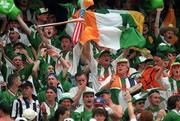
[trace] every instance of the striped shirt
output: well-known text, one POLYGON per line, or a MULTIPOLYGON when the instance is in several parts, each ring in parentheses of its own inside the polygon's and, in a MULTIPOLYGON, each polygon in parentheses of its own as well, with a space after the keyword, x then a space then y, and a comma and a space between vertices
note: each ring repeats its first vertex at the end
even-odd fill
POLYGON ((31 108, 32 109, 39 114, 36 119, 38 121, 39 121, 40 117, 40 105, 38 100, 32 100, 30 103, 27 99, 20 97, 22 98, 19 98, 15 100, 14 99, 12 110, 11 117, 15 118, 20 117, 22 117, 23 111, 28 108, 31 108))

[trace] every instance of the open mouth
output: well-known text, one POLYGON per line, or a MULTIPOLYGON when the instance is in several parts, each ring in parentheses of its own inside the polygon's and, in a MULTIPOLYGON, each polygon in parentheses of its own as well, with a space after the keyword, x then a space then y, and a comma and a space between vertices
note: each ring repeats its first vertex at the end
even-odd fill
POLYGON ((119 69, 117 70, 122 71, 122 69, 119 69))
POLYGON ((168 39, 172 39, 172 36, 169 36, 168 39))
POLYGON ((20 64, 16 64, 16 67, 20 67, 20 64))
POLYGON ((88 101, 88 103, 92 103, 92 101, 88 101))
POLYGON ((65 49, 66 49, 66 46, 65 45, 61 46, 65 49))
POLYGON ((48 35, 51 35, 51 32, 49 30, 48 35))
POLYGON ((108 59, 104 61, 106 62, 110 61, 108 60, 108 59))
POLYGON ((177 74, 180 74, 178 70, 174 72, 177 74))

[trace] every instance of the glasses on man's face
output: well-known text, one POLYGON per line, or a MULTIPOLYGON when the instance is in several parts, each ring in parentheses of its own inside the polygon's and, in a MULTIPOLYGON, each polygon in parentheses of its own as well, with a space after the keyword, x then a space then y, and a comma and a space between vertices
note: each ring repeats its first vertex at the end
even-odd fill
POLYGON ((140 101, 136 103, 139 105, 143 105, 142 104, 144 105, 144 101, 140 101))

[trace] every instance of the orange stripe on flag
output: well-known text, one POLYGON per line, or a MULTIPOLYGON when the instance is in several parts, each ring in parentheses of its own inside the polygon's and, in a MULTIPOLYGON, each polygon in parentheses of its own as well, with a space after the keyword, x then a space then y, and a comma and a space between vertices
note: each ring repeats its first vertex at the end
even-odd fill
MULTIPOLYGON (((89 11, 85 11, 84 20, 84 22, 82 24, 82 29, 80 35, 80 42, 83 44, 91 40, 94 40, 92 41, 98 42, 100 37, 98 29, 96 22, 96 18, 94 12, 89 11)), ((73 16, 73 18, 78 18, 80 13, 80 11, 77 11, 73 16)))
POLYGON ((94 13, 89 11, 86 11, 85 14, 84 18, 85 20, 84 25, 82 29, 82 32, 80 38, 80 42, 83 44, 87 42, 88 41, 92 40, 96 42, 100 41, 99 40, 99 33, 96 22, 96 18, 94 13))
POLYGON ((176 27, 176 17, 174 11, 174 9, 170 8, 169 8, 168 12, 162 24, 164 25, 162 26, 168 26, 169 24, 173 24, 174 27, 176 27))

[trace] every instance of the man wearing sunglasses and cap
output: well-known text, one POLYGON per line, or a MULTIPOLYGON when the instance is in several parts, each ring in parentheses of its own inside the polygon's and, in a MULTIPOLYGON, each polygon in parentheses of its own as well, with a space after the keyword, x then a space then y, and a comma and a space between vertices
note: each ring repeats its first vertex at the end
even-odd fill
MULTIPOLYGON (((132 102, 134 108, 133 109, 137 119, 138 119, 143 111, 145 111, 145 107, 146 93, 144 93, 140 92, 140 93, 134 95, 130 101, 132 102)), ((126 121, 130 119, 128 111, 128 107, 124 112, 122 119, 122 121, 126 121)))

